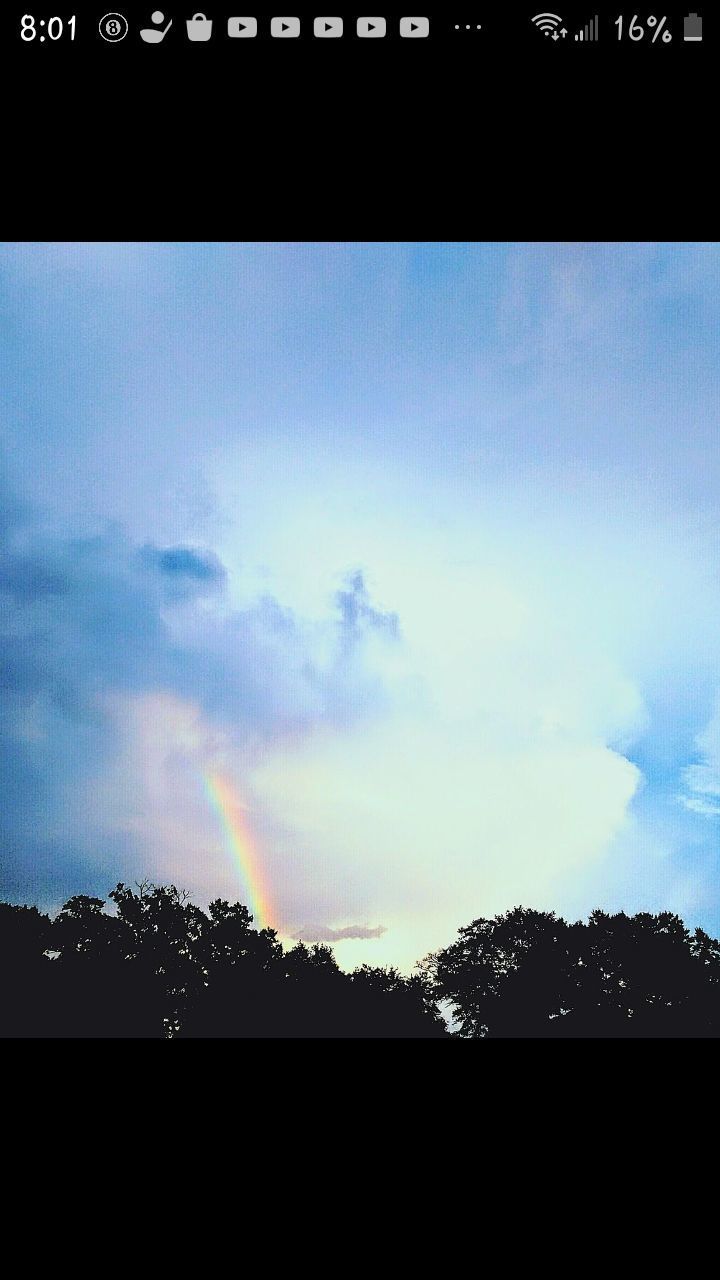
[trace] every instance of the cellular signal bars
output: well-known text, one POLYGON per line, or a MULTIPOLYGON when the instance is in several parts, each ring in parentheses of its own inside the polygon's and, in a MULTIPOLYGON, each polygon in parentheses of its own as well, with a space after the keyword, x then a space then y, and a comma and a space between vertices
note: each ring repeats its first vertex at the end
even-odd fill
POLYGON ((594 15, 596 16, 578 32, 575 33, 575 41, 597 41, 599 37, 598 22, 599 22, 598 15, 594 15))

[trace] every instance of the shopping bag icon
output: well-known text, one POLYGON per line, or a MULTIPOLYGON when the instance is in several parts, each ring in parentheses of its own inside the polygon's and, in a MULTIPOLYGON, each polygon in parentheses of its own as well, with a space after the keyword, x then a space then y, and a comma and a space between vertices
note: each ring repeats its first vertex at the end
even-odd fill
POLYGON ((188 38, 192 41, 206 41, 210 39, 212 30, 212 20, 206 18, 205 14, 197 13, 192 18, 186 21, 188 38))

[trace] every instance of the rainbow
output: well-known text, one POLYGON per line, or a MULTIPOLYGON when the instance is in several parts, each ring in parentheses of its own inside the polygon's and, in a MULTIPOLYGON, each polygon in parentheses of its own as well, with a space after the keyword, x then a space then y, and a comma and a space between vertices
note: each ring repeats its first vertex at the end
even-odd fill
POLYGON ((236 797, 229 782, 218 773, 208 773, 203 775, 205 790, 212 807, 219 817, 226 843, 233 860, 239 868, 245 885, 255 926, 261 928, 273 927, 274 914, 263 868, 246 817, 247 809, 236 797))

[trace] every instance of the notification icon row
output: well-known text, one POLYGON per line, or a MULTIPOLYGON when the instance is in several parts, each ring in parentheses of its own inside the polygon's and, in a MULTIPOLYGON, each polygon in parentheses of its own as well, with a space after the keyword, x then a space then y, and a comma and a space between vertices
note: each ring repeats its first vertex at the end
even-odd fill
MULTIPOLYGON (((271 17, 270 22, 270 33, 273 38, 298 38, 301 33, 301 21, 299 17, 271 17)), ((313 22, 313 34, 315 38, 341 38, 344 34, 344 20, 340 17, 316 17, 313 22)), ((258 19, 254 17, 230 17, 227 23, 227 35, 232 38, 255 38, 258 34, 258 19)), ((356 32, 359 38, 384 38, 387 34, 387 20, 383 17, 361 17, 356 20, 356 32)), ((399 32, 402 38, 422 38, 429 36, 429 19, 425 17, 402 17, 399 23, 399 32)), ((209 39, 210 20, 204 18, 202 39, 209 39)), ((196 38, 188 22, 188 32, 191 39, 196 38)), ((205 15, 198 15, 201 21, 205 15)))
MULTIPOLYGON (((151 16, 151 25, 141 27, 139 33, 143 42, 156 45, 162 43, 173 26, 173 18, 156 9, 151 16)), ((120 13, 108 13, 99 22, 99 33, 106 42, 116 43, 124 39, 130 29, 127 19, 120 13)), ((214 20, 199 11, 184 22, 188 39, 193 42, 207 42, 213 36, 214 20)), ((383 38, 387 35, 388 23, 386 17, 361 17, 356 20, 355 31, 359 38, 383 38)), ((273 38, 298 38, 301 33, 301 21, 299 17, 271 17, 270 22, 270 33, 273 38)), ((254 17, 230 17, 227 21, 227 35, 231 38, 255 38, 258 34, 258 19, 254 17)), ((316 17, 313 22, 313 34, 315 38, 341 38, 344 34, 344 20, 340 17, 316 17)), ((430 23, 428 17, 402 17, 399 21, 399 33, 402 38, 424 38, 429 36, 430 23)))

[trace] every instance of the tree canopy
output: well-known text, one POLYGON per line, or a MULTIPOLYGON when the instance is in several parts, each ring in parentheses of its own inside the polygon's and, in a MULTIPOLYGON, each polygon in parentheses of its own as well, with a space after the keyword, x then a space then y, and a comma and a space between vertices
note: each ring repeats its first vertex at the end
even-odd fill
POLYGON ((299 942, 286 950, 273 929, 255 929, 247 906, 216 899, 203 911, 179 888, 144 883, 131 888, 121 883, 109 894, 110 906, 99 898, 78 894, 67 901, 54 919, 33 907, 0 903, 0 1034, 6 1037, 93 1038, 341 1037, 346 1038, 691 1037, 720 1035, 720 943, 698 928, 692 934, 677 915, 594 911, 586 922, 568 923, 557 915, 518 907, 491 919, 479 918, 459 930, 456 941, 425 958, 408 977, 391 967, 361 966, 350 973, 341 969, 330 946, 299 942))
POLYGON ((272 929, 254 929, 246 906, 217 899, 203 912, 176 886, 137 885, 135 890, 121 883, 110 893, 111 913, 102 899, 81 895, 68 899, 54 920, 33 908, 0 904, 0 1035, 20 1037, 414 1037, 443 1037, 448 1035, 426 975, 403 976, 394 969, 364 966, 349 974, 341 970, 330 947, 300 943, 285 950, 272 929))
POLYGON ((460 1037, 564 1037, 715 1036, 720 1034, 720 944, 699 928, 692 935, 677 915, 669 913, 610 914, 594 910, 586 923, 569 924, 554 914, 518 908, 491 919, 478 919, 459 931, 458 941, 426 958, 421 967, 437 998, 448 1002, 460 1037))

